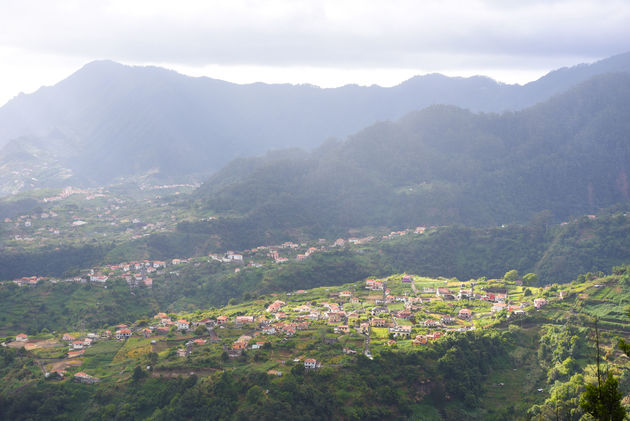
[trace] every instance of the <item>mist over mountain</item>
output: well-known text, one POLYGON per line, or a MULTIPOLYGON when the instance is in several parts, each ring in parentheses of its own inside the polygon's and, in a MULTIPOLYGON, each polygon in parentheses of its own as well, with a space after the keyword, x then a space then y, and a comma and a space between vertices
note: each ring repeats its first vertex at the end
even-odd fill
POLYGON ((436 74, 415 77, 393 88, 349 86, 332 89, 323 89, 309 85, 273 85, 261 84, 239 85, 209 78, 194 78, 156 67, 130 67, 107 61, 92 62, 55 86, 42 88, 35 93, 16 97, 0 109, 0 194, 45 186, 104 184, 131 177, 151 175, 160 180, 180 180, 192 175, 211 174, 234 158, 260 154, 271 149, 294 147, 309 149, 316 147, 329 137, 343 137, 377 121, 397 119, 410 112, 434 104, 450 104, 475 111, 517 110, 541 101, 597 74, 630 70, 630 52, 592 64, 560 69, 524 86, 502 84, 485 77, 451 78, 436 74))
MULTIPOLYGON (((400 226, 462 223, 476 225, 489 225, 527 221, 538 212, 546 211, 557 220, 597 212, 602 209, 630 201, 628 177, 630 167, 630 74, 618 73, 595 77, 566 92, 525 110, 500 114, 478 114, 453 106, 433 106, 409 114, 396 122, 383 122, 375 124, 341 142, 328 142, 311 153, 271 154, 267 157, 236 161, 219 172, 200 188, 199 195, 208 207, 220 213, 238 215, 245 226, 285 230, 300 228, 317 235, 340 233, 364 226, 400 226)), ((217 230, 221 230, 219 222, 213 221, 217 230)))

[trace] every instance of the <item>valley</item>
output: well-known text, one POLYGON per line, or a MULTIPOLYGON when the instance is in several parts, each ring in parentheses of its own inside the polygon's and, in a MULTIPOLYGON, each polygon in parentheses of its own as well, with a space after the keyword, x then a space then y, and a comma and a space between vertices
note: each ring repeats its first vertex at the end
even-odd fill
POLYGON ((0 111, 0 419, 176 420, 181 419, 254 420, 294 419, 307 420, 587 420, 596 411, 615 410, 619 421, 630 406, 630 193, 627 180, 630 169, 630 52, 592 63, 559 69, 525 85, 503 84, 484 77, 417 76, 390 88, 351 85, 324 89, 310 85, 236 84, 206 77, 194 78, 155 66, 129 66, 110 61, 94 61, 57 84, 10 100, 0 111))

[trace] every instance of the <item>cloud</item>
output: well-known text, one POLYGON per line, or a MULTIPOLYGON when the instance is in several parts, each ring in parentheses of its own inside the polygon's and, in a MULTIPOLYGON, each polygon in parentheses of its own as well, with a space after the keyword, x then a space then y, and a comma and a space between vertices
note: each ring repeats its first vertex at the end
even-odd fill
POLYGON ((232 0, 228 2, 143 0, 77 1, 26 1, 6 5, 0 18, 0 45, 36 52, 66 56, 102 58, 140 62, 165 62, 191 66, 221 65, 338 67, 342 68, 387 67, 397 68, 465 65, 479 67, 489 60, 534 67, 547 58, 571 60, 577 57, 594 59, 626 51, 630 37, 630 4, 623 1, 518 1, 514 0, 424 1, 395 0, 384 2, 345 0, 323 1, 262 1, 232 0))
POLYGON ((0 13, 0 62, 4 63, 0 87, 0 105, 20 91, 32 91, 43 84, 55 83, 87 62, 97 59, 110 59, 129 64, 157 64, 189 74, 210 76, 240 83, 257 81, 298 83, 306 82, 328 87, 349 83, 392 85, 417 74, 436 72, 452 75, 486 74, 504 82, 525 82, 556 68, 599 59, 630 50, 630 2, 622 0, 390 0, 386 2, 366 0, 185 0, 178 2, 171 0, 23 0, 2 2, 0 13))

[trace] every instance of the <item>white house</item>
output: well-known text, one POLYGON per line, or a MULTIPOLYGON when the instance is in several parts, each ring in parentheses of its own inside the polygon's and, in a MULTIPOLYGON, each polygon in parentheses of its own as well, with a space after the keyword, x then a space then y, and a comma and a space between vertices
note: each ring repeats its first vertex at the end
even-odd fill
POLYGON ((314 369, 318 367, 317 360, 310 358, 308 358, 304 360, 304 367, 307 369, 314 369))

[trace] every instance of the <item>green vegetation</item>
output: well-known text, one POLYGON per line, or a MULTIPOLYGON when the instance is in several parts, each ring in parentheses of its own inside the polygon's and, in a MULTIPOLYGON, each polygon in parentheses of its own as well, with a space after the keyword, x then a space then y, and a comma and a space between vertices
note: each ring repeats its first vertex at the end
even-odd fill
MULTIPOLYGON (((366 281, 334 286, 325 286, 289 294, 261 293, 255 299, 190 313, 168 314, 168 318, 196 321, 229 317, 228 323, 210 330, 203 325, 184 333, 171 328, 169 335, 143 338, 141 328, 160 325, 160 319, 142 319, 132 323, 133 336, 125 341, 99 338, 79 357, 63 358, 59 352, 68 347, 60 341, 60 334, 34 336, 29 343, 47 345, 26 351, 12 342, 8 348, 0 348, 0 419, 48 419, 61 412, 70 419, 120 417, 152 420, 169 419, 277 419, 279 413, 288 418, 313 419, 391 419, 480 420, 578 419, 593 407, 588 405, 589 387, 597 380, 593 355, 597 348, 589 338, 590 317, 604 304, 622 307, 623 312, 609 312, 608 323, 600 338, 603 365, 617 378, 601 382, 609 396, 630 396, 629 359, 615 350, 620 338, 627 338, 630 321, 628 292, 618 293, 625 280, 627 267, 619 266, 611 276, 542 287, 521 287, 514 281, 480 278, 474 281, 475 299, 436 299, 435 288, 444 287, 455 293, 473 283, 414 276, 412 284, 398 274, 379 279, 390 290, 387 311, 378 315, 390 326, 410 326, 411 337, 396 337, 392 346, 388 327, 373 327, 369 335, 372 360, 362 355, 366 336, 358 332, 359 324, 370 320, 375 301, 383 292, 365 290, 366 281), (349 332, 333 332, 346 321, 314 320, 292 334, 280 333, 256 335, 264 325, 281 329, 313 311, 325 313, 332 303, 343 305, 351 328, 349 332), (499 294, 515 308, 494 313, 481 295, 499 294), (416 297, 411 319, 396 319, 396 314, 405 308, 395 297, 416 297), (67 378, 42 380, 42 370, 48 371, 63 364, 67 378), (276 300, 283 300, 283 319, 277 321, 265 309, 276 300), (79 370, 99 379, 97 384, 79 384, 71 378, 79 370), (426 335, 439 330, 445 335, 420 345, 412 344, 416 335, 426 335), (438 328, 427 328, 423 321, 430 319, 438 321, 450 315, 455 320, 438 328), (232 345, 245 336, 250 337, 247 349, 231 356, 232 345), (323 367, 305 371, 303 360, 314 357, 323 367), (472 320, 461 320, 457 315, 460 308, 472 309, 472 320), (256 323, 236 324, 236 316, 253 315, 256 323), (545 298, 545 305, 535 310, 532 300, 545 298)), ((191 272, 202 266, 188 265, 191 272)))
POLYGON ((113 246, 101 245, 86 244, 81 246, 44 247, 29 251, 0 253, 0 279, 8 280, 26 276, 71 276, 77 273, 79 269, 93 266, 102 263, 105 259, 106 254, 113 246))
MULTIPOLYGON (((605 271, 630 259, 630 218, 623 212, 614 212, 609 214, 602 214, 595 219, 581 218, 564 225, 542 225, 538 220, 522 226, 518 225, 496 228, 475 228, 459 226, 439 227, 423 235, 409 235, 393 240, 375 242, 356 249, 362 257, 369 256, 368 261, 377 263, 365 269, 377 275, 381 273, 409 272, 422 273, 432 276, 456 277, 464 280, 483 276, 502 277, 510 270, 514 269, 523 275, 524 283, 533 285, 575 279, 578 275, 605 271)), ((183 223, 178 226, 178 233, 172 235, 179 237, 186 235, 188 240, 195 242, 197 249, 212 251, 236 250, 268 244, 266 238, 277 241, 296 240, 284 231, 265 230, 264 226, 251 227, 246 220, 218 220, 208 222, 183 223), (214 235, 220 238, 219 246, 210 247, 207 238, 214 235)), ((194 248, 189 244, 188 249, 194 248)))
MULTIPOLYGON (((431 276, 453 277, 464 281, 487 276, 493 278, 505 277, 512 269, 524 274, 522 281, 526 287, 574 279, 580 281, 593 280, 611 267, 623 263, 630 253, 630 219, 620 212, 595 219, 584 218, 562 226, 550 226, 544 232, 534 225, 487 229, 448 227, 429 229, 425 234, 410 234, 386 240, 374 240, 365 244, 316 252, 303 261, 292 260, 282 265, 272 264, 265 252, 244 252, 245 260, 259 265, 240 267, 204 258, 193 259, 191 263, 154 275, 153 289, 127 290, 113 278, 106 289, 71 283, 62 283, 42 289, 38 287, 24 290, 6 284, 0 285, 0 301, 7 310, 0 317, 3 327, 0 333, 36 332, 45 327, 52 330, 83 323, 87 327, 96 327, 148 316, 158 308, 170 311, 191 311, 227 304, 230 300, 245 301, 263 294, 355 282, 370 276, 382 277, 392 273, 421 273, 431 276), (33 317, 28 311, 34 307, 43 309, 33 317), (235 267, 242 268, 238 273, 233 272, 235 267), (593 254, 585 257, 589 249, 593 254)), ((614 271, 622 281, 617 291, 602 290, 588 296, 588 314, 599 317, 604 325, 615 324, 624 313, 623 303, 630 303, 626 290, 630 277, 623 266, 615 266, 614 271)), ((161 256, 174 252, 178 246, 168 247, 169 241, 158 241, 161 237, 149 237, 151 243, 162 244, 161 256)), ((191 233, 187 246, 193 252, 204 247, 195 242, 191 233)), ((64 260, 60 258, 49 262, 59 264, 64 260)), ((304 247, 292 253, 304 252, 304 247)))
POLYGON ((89 284, 60 283, 56 284, 42 282, 34 288, 20 287, 11 283, 0 285, 0 306, 2 310, 0 317, 0 335, 21 333, 34 334, 45 329, 49 331, 78 328, 94 328, 107 326, 126 321, 132 321, 149 315, 155 305, 146 291, 140 290, 131 295, 125 282, 111 283, 107 289, 89 284))
POLYGON ((207 228, 217 235, 234 235, 232 228, 239 225, 248 227, 258 242, 263 232, 270 231, 278 235, 297 230, 313 236, 333 236, 370 226, 401 227, 462 224, 484 226, 518 223, 536 219, 543 229, 551 221, 561 221, 625 203, 628 196, 624 182, 629 169, 624 158, 630 150, 623 134, 630 129, 627 117, 630 107, 630 77, 625 73, 595 78, 547 101, 523 111, 501 114, 476 114, 451 106, 433 106, 410 114, 397 122, 378 123, 341 142, 331 141, 301 158, 251 160, 251 170, 241 172, 239 178, 231 167, 215 175, 200 188, 199 201, 210 210, 235 218, 210 222, 207 228))
MULTIPOLYGON (((273 419, 588 420, 622 420, 630 403, 630 219, 627 184, 630 122, 630 75, 609 73, 526 110, 501 114, 476 114, 451 106, 435 106, 409 114, 397 122, 377 123, 345 141, 331 140, 312 152, 291 150, 235 161, 194 192, 195 185, 150 185, 149 180, 87 190, 49 188, 0 200, 0 336, 0 419, 115 419, 160 420, 187 419, 248 420, 273 419)), ((74 173, 110 180, 112 168, 154 168, 154 153, 131 153, 124 133, 113 143, 87 145, 81 153, 100 157, 96 166, 75 159, 74 173)), ((33 139, 8 151, 9 172, 36 154, 48 157, 44 170, 15 172, 15 179, 53 180, 67 172, 46 150, 70 147, 66 139, 33 139)), ((192 153, 203 142, 209 119, 185 147, 156 137, 168 159, 158 165, 164 174, 180 173, 183 163, 202 172, 219 159, 192 153)), ((290 118, 284 130, 292 134, 300 123, 290 118)), ((110 63, 101 66, 128 72, 110 63)), ((224 156, 237 154, 230 146, 224 156)))

